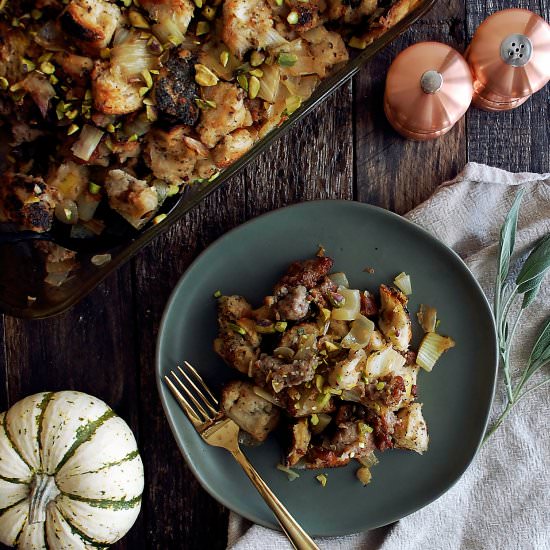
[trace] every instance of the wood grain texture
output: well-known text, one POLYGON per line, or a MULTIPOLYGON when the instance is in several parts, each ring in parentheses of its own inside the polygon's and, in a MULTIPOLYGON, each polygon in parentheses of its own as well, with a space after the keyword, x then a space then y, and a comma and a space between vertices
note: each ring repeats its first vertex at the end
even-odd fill
POLYGON ((5 356, 5 345, 6 339, 4 327, 5 323, 4 317, 0 314, 0 411, 4 410, 9 406, 8 393, 7 366, 5 356))
POLYGON ((33 392, 49 389, 73 388, 92 393, 107 401, 128 421, 137 435, 146 471, 146 486, 142 513, 130 534, 112 548, 119 549, 171 550, 222 550, 226 544, 227 511, 203 491, 183 461, 168 427, 157 392, 154 370, 155 343, 163 308, 174 285, 196 256, 216 238, 247 220, 265 212, 296 202, 321 198, 355 199, 403 213, 423 201, 442 181, 454 177, 467 160, 483 162, 514 171, 546 171, 550 170, 549 122, 550 86, 545 88, 517 110, 506 113, 487 113, 473 109, 449 134, 435 141, 420 144, 399 138, 386 121, 381 107, 385 75, 394 56, 408 45, 423 40, 440 40, 463 51, 478 24, 492 12, 514 5, 531 9, 549 20, 550 0, 449 0, 440 0, 437 7, 374 59, 369 65, 249 166, 89 295, 86 299, 63 316, 44 321, 28 322, 0 316, 0 409, 33 392))
POLYGON ((358 200, 381 206, 400 213, 404 213, 427 198, 439 183, 454 176, 466 162, 465 120, 460 121, 448 134, 437 140, 426 142, 416 142, 405 140, 394 131, 386 120, 383 109, 383 99, 386 73, 396 55, 411 44, 427 40, 443 41, 463 52, 464 46, 464 3, 460 0, 439 2, 433 10, 384 50, 355 77, 354 82, 356 195, 358 200))
POLYGON ((353 199, 353 138, 352 93, 351 83, 346 83, 322 104, 311 113, 285 137, 277 141, 269 152, 261 155, 258 161, 244 171, 244 178, 247 190, 247 218, 284 206, 298 202, 329 198, 346 199, 353 199))

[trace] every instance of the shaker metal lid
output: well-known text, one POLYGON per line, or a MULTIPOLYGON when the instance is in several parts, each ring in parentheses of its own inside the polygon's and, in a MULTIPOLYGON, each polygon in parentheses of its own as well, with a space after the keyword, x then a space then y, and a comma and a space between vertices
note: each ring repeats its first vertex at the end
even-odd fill
POLYGON ((471 72, 464 58, 450 46, 435 42, 422 42, 411 46, 399 54, 392 64, 387 75, 384 106, 387 117, 396 130, 406 137, 414 139, 431 139, 444 134, 462 117, 470 105, 473 93, 473 85, 471 72))
POLYGON ((536 14, 524 9, 514 8, 497 12, 487 18, 477 29, 467 52, 467 59, 474 74, 476 90, 484 94, 495 94, 503 98, 517 99, 529 96, 543 87, 550 79, 550 25, 536 14))

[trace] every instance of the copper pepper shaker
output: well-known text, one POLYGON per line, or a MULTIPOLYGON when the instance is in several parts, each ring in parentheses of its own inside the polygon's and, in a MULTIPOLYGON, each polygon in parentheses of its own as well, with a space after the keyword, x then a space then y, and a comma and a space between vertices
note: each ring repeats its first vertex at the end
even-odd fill
POLYGON ((384 99, 384 109, 389 122, 400 134, 409 139, 420 140, 434 139, 447 133, 465 113, 471 102, 473 91, 472 75, 468 65, 462 56, 450 46, 435 42, 422 42, 411 46, 399 54, 392 64, 387 75, 384 99))
POLYGON ((474 76, 474 94, 473 103, 476 107, 490 111, 498 111, 512 109, 522 104, 534 93, 542 88, 550 79, 550 26, 544 19, 526 9, 507 9, 495 13, 486 19, 478 28, 466 53, 466 58, 470 65, 474 76))

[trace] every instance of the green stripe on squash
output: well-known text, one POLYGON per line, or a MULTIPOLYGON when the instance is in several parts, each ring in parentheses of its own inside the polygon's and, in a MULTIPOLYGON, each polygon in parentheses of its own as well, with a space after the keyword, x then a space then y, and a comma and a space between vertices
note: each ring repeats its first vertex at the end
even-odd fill
POLYGON ((51 401, 53 396, 54 396, 54 392, 48 392, 44 397, 38 407, 40 411, 36 418, 37 426, 37 441, 39 452, 39 456, 42 457, 42 443, 41 438, 43 425, 43 420, 47 407, 51 401))
POLYGON ((16 484, 28 484, 29 482, 25 480, 22 480, 18 478, 10 478, 0 475, 0 480, 11 483, 16 484))
POLYGON ((79 427, 76 431, 76 439, 60 461, 55 470, 54 475, 58 473, 65 464, 74 454, 81 445, 91 439, 99 427, 111 418, 116 417, 116 414, 113 410, 109 409, 102 416, 95 420, 87 423, 86 425, 79 427))
POLYGON ((95 470, 83 472, 79 472, 72 477, 79 476, 89 474, 94 474, 114 466, 117 466, 126 462, 129 462, 140 455, 138 450, 134 450, 120 460, 104 464, 95 470))
POLYGON ((111 545, 105 542, 97 541, 88 536, 74 525, 58 508, 59 513, 63 519, 68 525, 70 529, 73 534, 78 536, 87 544, 99 549, 106 549, 111 545))
POLYGON ((100 499, 92 499, 68 493, 62 492, 61 494, 72 500, 85 503, 93 507, 105 509, 110 509, 116 511, 133 509, 141 502, 142 496, 140 495, 129 500, 121 499, 122 500, 100 499))
POLYGON ((12 437, 8 430, 7 418, 8 414, 6 413, 4 416, 3 424, 3 428, 5 432, 7 440, 14 451, 18 454, 21 459, 30 470, 34 474, 35 470, 26 460, 12 438, 12 437))

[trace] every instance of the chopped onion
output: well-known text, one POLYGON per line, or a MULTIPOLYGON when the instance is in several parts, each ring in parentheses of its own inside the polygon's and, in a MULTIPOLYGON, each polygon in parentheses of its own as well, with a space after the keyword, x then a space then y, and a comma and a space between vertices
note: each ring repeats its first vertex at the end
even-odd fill
POLYGON ((410 276, 403 272, 396 276, 394 280, 394 284, 406 295, 412 294, 412 287, 411 283, 410 276))
POLYGON ((71 149, 75 157, 85 161, 89 161, 97 147, 104 134, 105 133, 94 126, 88 125, 84 125, 80 134, 78 141, 74 143, 71 149))
POLYGON ((349 282, 345 273, 341 272, 337 272, 329 275, 329 279, 335 283, 337 285, 341 287, 348 288, 349 288, 349 282))
POLYGON ((312 55, 307 43, 300 38, 298 38, 280 47, 277 52, 279 52, 295 56, 296 61, 291 65, 282 67, 283 72, 290 76, 295 76, 310 75, 316 73, 316 68, 314 56, 312 55))
POLYGON ((28 92, 38 107, 43 117, 46 117, 50 101, 57 93, 45 75, 40 74, 36 72, 32 72, 25 78, 21 84, 22 89, 28 92))
POLYGON ((287 88, 290 94, 300 96, 304 100, 308 99, 319 84, 321 80, 315 75, 309 75, 311 76, 293 77, 289 77, 283 81, 284 86, 287 88))
POLYGON ((209 152, 205 145, 201 142, 195 139, 188 136, 184 136, 183 139, 187 147, 196 153, 203 158, 208 158, 209 152))
POLYGON ((289 468, 286 467, 281 464, 279 464, 275 467, 279 470, 287 474, 289 482, 290 481, 292 481, 300 477, 300 475, 294 471, 289 468))
POLYGON ((428 332, 425 335, 420 345, 417 356, 416 363, 421 367, 428 372, 430 372, 437 361, 445 351, 455 346, 455 342, 450 337, 442 336, 434 332, 428 332))
POLYGON ((185 34, 180 29, 177 23, 169 16, 161 18, 163 19, 157 24, 152 27, 153 34, 158 38, 162 45, 171 44, 175 46, 178 46, 183 44, 185 40, 185 34))
POLYGON ((379 463, 379 461, 375 455, 373 450, 369 455, 360 457, 357 457, 358 462, 364 467, 366 468, 370 468, 375 465, 379 463))
POLYGON ((364 467, 357 469, 356 475, 360 482, 364 485, 365 485, 369 484, 372 478, 371 472, 370 472, 369 468, 365 467, 364 467))
POLYGON ((327 483, 327 475, 325 474, 320 474, 316 476, 316 478, 322 486, 323 487, 325 487, 327 483))
POLYGON ((143 72, 155 67, 157 59, 150 51, 147 44, 147 40, 140 38, 139 33, 131 32, 111 49, 111 64, 120 68, 122 76, 128 79, 139 77, 143 72))
POLYGON ((388 344, 383 350, 372 353, 368 356, 365 368, 365 377, 372 379, 378 379, 383 376, 400 374, 406 361, 405 358, 388 344))
POLYGON ((356 387, 361 378, 362 364, 366 356, 364 350, 358 350, 345 359, 337 363, 332 369, 329 374, 328 380, 331 387, 329 391, 335 390, 339 391, 338 395, 342 395, 342 390, 351 390, 356 387))
POLYGON ((113 47, 117 46, 117 45, 121 44, 127 40, 130 34, 130 29, 129 29, 125 27, 121 26, 117 28, 113 38, 113 47))
POLYGON ((270 103, 274 103, 280 88, 280 67, 274 64, 272 65, 268 65, 262 66, 263 76, 260 80, 260 89, 257 96, 270 103))
MULTIPOLYGON (((286 100, 289 94, 287 89, 283 86, 279 86, 275 100, 272 105, 271 103, 266 110, 266 115, 267 119, 260 128, 258 136, 260 138, 264 137, 273 129, 279 125, 286 110, 286 100)), ((260 80, 263 81, 264 77, 260 80)))
MULTIPOLYGON (((77 198, 78 212, 80 221, 86 222, 91 221, 94 216, 101 199, 100 196, 94 196, 88 193, 83 193, 77 198)), ((93 229, 88 229, 91 231, 93 229)))
POLYGON ((206 44, 202 45, 199 55, 199 63, 205 66, 213 72, 220 78, 228 81, 232 79, 235 71, 242 63, 234 55, 230 53, 226 46, 222 42, 216 43, 207 42, 206 44), (227 55, 225 65, 222 63, 221 58, 227 55))
POLYGON ((141 113, 134 117, 128 122, 124 126, 124 135, 128 137, 135 136, 141 137, 149 132, 151 128, 151 121, 147 117, 146 113, 141 113))
POLYGON ((351 324, 351 329, 341 342, 342 347, 347 349, 358 350, 368 346, 375 327, 374 323, 369 319, 360 314, 351 324))
POLYGON ((426 332, 435 332, 437 323, 437 310, 430 306, 421 303, 417 316, 418 320, 425 333, 426 332))
POLYGON ((345 298, 345 303, 343 307, 332 309, 332 319, 351 321, 356 319, 360 314, 361 303, 359 290, 353 290, 340 287, 337 291, 345 298))

